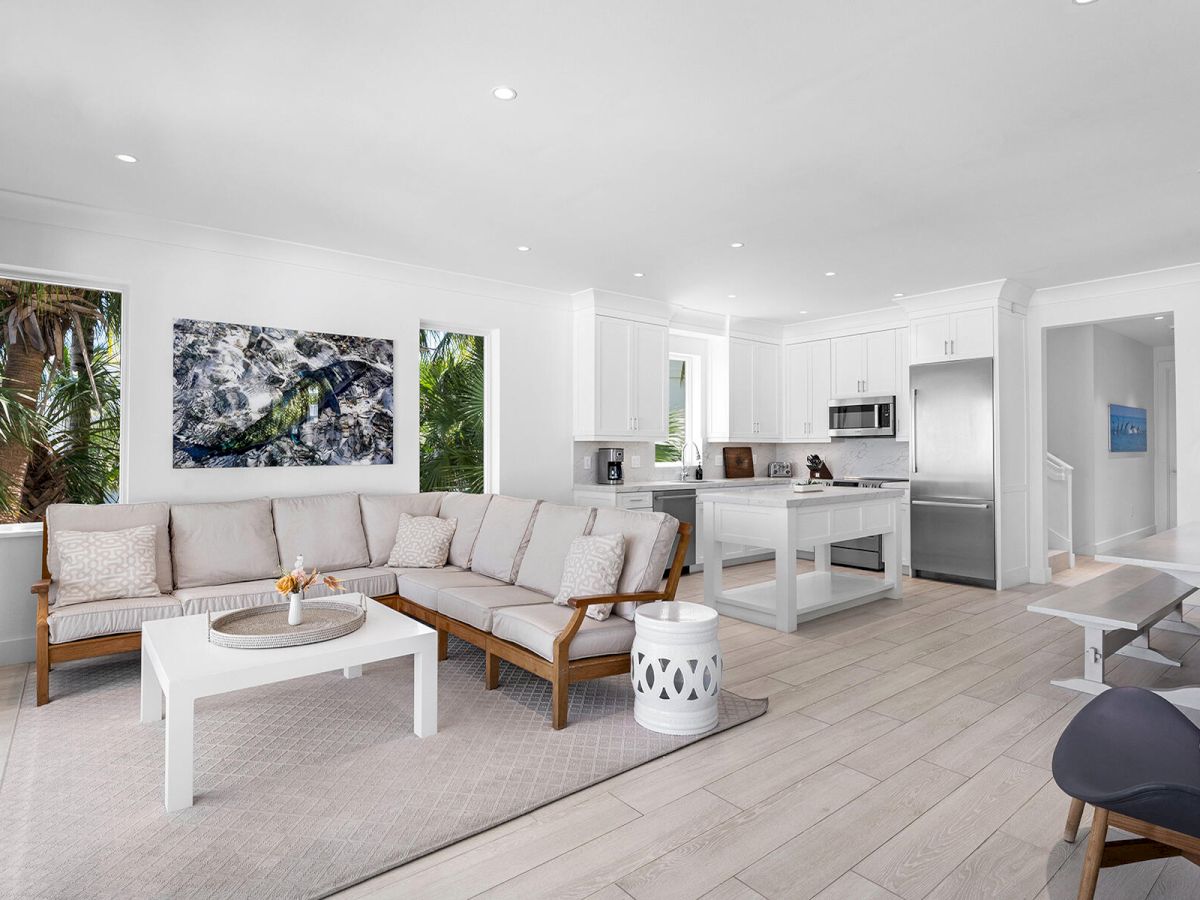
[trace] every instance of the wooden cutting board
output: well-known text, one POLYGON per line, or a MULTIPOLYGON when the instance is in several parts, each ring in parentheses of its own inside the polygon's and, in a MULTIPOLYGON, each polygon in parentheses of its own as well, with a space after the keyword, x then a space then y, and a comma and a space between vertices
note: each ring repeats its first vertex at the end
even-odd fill
POLYGON ((751 447, 723 447, 724 473, 726 478, 754 478, 754 472, 753 454, 751 447))

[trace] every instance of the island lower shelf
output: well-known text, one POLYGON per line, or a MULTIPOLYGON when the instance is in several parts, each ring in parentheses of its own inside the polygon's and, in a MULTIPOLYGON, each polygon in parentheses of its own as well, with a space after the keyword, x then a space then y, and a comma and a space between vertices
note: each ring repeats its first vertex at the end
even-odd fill
MULTIPOLYGON (((797 599, 797 624, 870 602, 886 595, 896 586, 884 578, 861 575, 814 571, 796 575, 797 599)), ((775 628, 778 605, 777 581, 771 580, 750 585, 724 590, 715 597, 717 612, 743 620, 775 628)))

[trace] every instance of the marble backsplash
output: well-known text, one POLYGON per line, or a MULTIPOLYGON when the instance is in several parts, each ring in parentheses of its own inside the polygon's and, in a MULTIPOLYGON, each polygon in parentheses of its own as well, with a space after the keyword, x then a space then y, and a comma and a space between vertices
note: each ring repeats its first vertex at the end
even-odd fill
MULTIPOLYGON (((842 439, 827 443, 769 444, 737 442, 736 446, 749 446, 753 454, 756 476, 766 476, 768 462, 779 460, 792 461, 795 477, 806 476, 805 458, 814 452, 822 457, 836 477, 873 476, 907 478, 908 466, 908 444, 884 438, 860 439, 842 439)), ((675 479, 679 465, 657 466, 654 462, 654 445, 646 442, 578 442, 574 443, 574 479, 577 484, 595 483, 595 451, 601 447, 622 446, 625 450, 625 483, 633 483, 675 479), (584 469, 584 458, 591 461, 592 468, 584 469)), ((711 478, 724 476, 722 450, 727 444, 711 443, 706 447, 704 464, 705 476, 711 478)))

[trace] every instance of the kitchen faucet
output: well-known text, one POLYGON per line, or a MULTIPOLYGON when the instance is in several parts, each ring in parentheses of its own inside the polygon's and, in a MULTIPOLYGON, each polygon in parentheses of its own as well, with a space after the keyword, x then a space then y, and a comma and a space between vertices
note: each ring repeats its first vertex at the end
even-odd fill
POLYGON ((696 476, 699 480, 701 470, 700 466, 703 457, 699 447, 694 441, 684 443, 680 453, 680 464, 679 481, 686 482, 688 478, 688 466, 686 461, 687 451, 689 446, 695 449, 697 459, 696 476))

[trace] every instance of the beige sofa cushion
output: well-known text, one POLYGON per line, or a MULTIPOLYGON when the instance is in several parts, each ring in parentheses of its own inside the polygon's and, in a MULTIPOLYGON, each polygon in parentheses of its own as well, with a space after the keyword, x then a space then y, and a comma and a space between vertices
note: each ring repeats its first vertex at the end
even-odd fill
POLYGON ((171 508, 165 503, 137 503, 133 504, 53 504, 47 508, 46 514, 49 537, 47 552, 47 565, 52 578, 56 580, 60 577, 58 550, 55 537, 57 530, 83 532, 120 530, 143 525, 154 525, 158 527, 155 539, 155 559, 156 583, 160 592, 166 594, 171 592, 173 585, 172 563, 169 525, 171 508))
MULTIPOLYGON (((591 531, 591 535, 622 534, 625 540, 625 560, 618 586, 619 593, 631 593, 656 590, 662 581, 675 540, 679 523, 675 518, 665 513, 602 508, 597 510, 591 531)), ((619 603, 613 611, 624 619, 632 620, 636 609, 636 603, 619 603)))
POLYGON ((252 607, 284 602, 285 598, 275 591, 275 579, 269 578, 242 582, 176 589, 174 596, 182 606, 183 614, 190 615, 252 607))
POLYGON ((457 520, 456 532, 451 544, 448 560, 449 564, 464 568, 471 566, 472 552, 486 511, 493 497, 491 494, 469 494, 453 492, 444 495, 438 514, 442 518, 453 518, 457 520))
POLYGON ((397 577, 397 593, 402 597, 433 611, 439 610, 438 597, 440 591, 447 588, 460 587, 488 587, 505 586, 503 582, 472 571, 437 569, 419 569, 397 577))
POLYGON ((56 598, 58 605, 124 598, 140 598, 157 596, 161 593, 156 582, 156 535, 158 525, 142 525, 116 531, 88 532, 61 530, 56 533, 59 554, 60 576, 56 598))
POLYGON ((538 508, 529 542, 520 565, 515 584, 552 596, 558 592, 562 581, 564 563, 573 539, 587 533, 596 512, 593 508, 561 505, 543 502, 538 508))
POLYGON ((309 599, 326 596, 339 596, 351 593, 361 593, 374 598, 396 594, 396 579, 395 570, 381 567, 359 567, 354 569, 338 570, 326 573, 340 579, 345 590, 340 592, 334 592, 323 585, 320 580, 305 591, 305 598, 309 599))
POLYGON ((276 499, 271 504, 280 563, 290 569, 297 555, 303 555, 305 568, 318 568, 321 572, 367 566, 370 560, 357 493, 341 493, 276 499))
POLYGON ((172 556, 174 564, 174 580, 177 587, 186 588, 214 585, 222 585, 278 576, 280 567, 271 514, 271 502, 267 497, 242 501, 172 505, 170 510, 172 556))
POLYGON ((410 494, 359 494, 359 502, 363 527, 367 542, 371 566, 385 566, 394 544, 400 515, 406 513, 412 516, 438 516, 445 493, 439 492, 410 494))
POLYGON ((489 587, 448 587, 439 591, 437 601, 437 612, 483 631, 491 631, 494 611, 508 607, 551 602, 545 595, 516 585, 501 585, 489 587))
POLYGON ((178 600, 170 596, 113 599, 58 606, 50 614, 48 618, 50 644, 57 644, 94 637, 141 631, 142 622, 179 616, 182 611, 178 600))
MULTIPOLYGON (((553 661, 553 643, 573 615, 573 610, 549 602, 537 605, 523 606, 498 609, 493 613, 492 635, 522 646, 549 661, 553 661)), ((585 617, 570 646, 569 659, 577 659, 630 652, 636 631, 633 622, 613 615, 604 621, 585 617)))
POLYGON ((488 506, 476 540, 470 566, 472 570, 508 583, 514 582, 530 539, 536 514, 541 501, 521 499, 496 495, 488 506))

